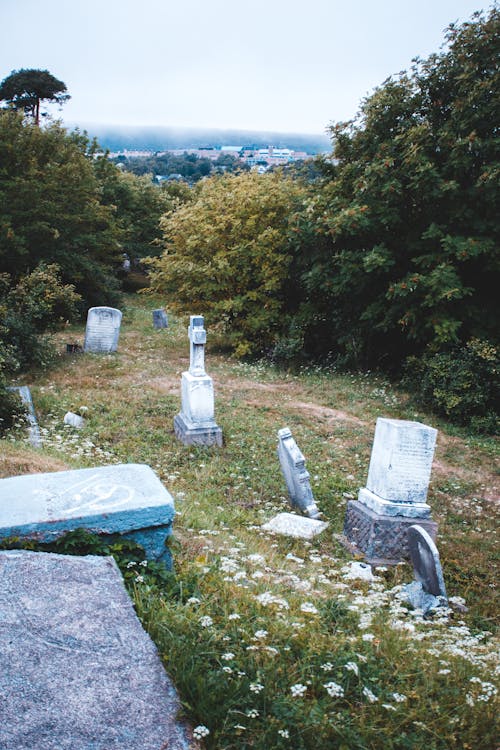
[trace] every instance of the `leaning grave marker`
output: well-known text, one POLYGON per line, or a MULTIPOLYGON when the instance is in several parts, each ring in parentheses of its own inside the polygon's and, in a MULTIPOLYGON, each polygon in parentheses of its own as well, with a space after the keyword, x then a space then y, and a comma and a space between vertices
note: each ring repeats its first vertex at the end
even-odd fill
POLYGON ((318 519, 321 514, 316 504, 310 484, 310 475, 305 466, 305 458, 296 443, 288 427, 278 430, 278 446, 277 451, 281 469, 287 485, 290 501, 293 507, 296 507, 309 518, 318 519))
POLYGON ((190 740, 191 733, 177 718, 180 705, 176 692, 162 665, 155 646, 140 624, 113 558, 90 556, 80 557, 18 550, 0 551, 0 593, 1 611, 0 634, 0 694, 0 747, 4 750, 135 750, 188 750, 199 746, 190 740))
POLYGON ((182 401, 181 411, 174 419, 174 430, 177 437, 184 445, 213 445, 222 446, 222 430, 216 423, 214 417, 214 392, 212 378, 206 374, 204 359, 205 353, 206 333, 203 316, 197 316, 191 315, 188 333, 190 344, 190 364, 189 371, 183 372, 181 381, 182 401))
POLYGON ((162 560, 167 564, 171 563, 170 551, 165 547, 165 542, 172 533, 172 523, 175 511, 173 498, 148 465, 125 464, 96 468, 26 475, 0 479, 0 539, 17 537, 45 542, 50 542, 67 532, 81 527, 98 534, 120 534, 143 546, 148 557, 162 560))
POLYGON ((430 517, 430 507, 426 502, 437 432, 434 428, 412 421, 378 418, 375 433, 366 487, 359 490, 358 501, 348 501, 344 528, 344 536, 348 544, 356 551, 363 553, 369 562, 397 562, 409 557, 407 534, 408 528, 417 521, 434 539, 436 535, 437 525, 430 517))
POLYGON ((84 343, 84 352, 91 353, 109 353, 117 351, 122 315, 120 310, 109 307, 102 306, 89 308, 87 320, 84 343))
POLYGON ((442 569, 438 550, 434 542, 424 528, 417 524, 410 527, 407 532, 410 555, 414 570, 415 581, 405 586, 403 590, 408 600, 415 608, 422 609, 425 614, 432 610, 448 606, 448 601, 442 569))

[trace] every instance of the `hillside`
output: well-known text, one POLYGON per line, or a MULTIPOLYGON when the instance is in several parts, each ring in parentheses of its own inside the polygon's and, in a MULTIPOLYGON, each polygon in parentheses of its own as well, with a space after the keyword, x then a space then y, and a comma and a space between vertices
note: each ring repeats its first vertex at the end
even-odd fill
POLYGON ((276 370, 263 363, 241 364, 217 352, 208 329, 207 372, 214 378, 217 422, 225 432, 223 449, 186 448, 174 438, 172 421, 180 406, 180 376, 190 362, 185 320, 171 318, 168 330, 154 331, 150 313, 162 300, 130 296, 124 314, 117 355, 66 355, 66 341, 84 341, 81 325, 57 336, 60 359, 51 371, 32 377, 30 384, 44 443, 38 452, 27 445, 24 426, 10 432, 2 442, 0 476, 127 462, 148 463, 174 496, 177 510, 173 545, 175 575, 160 582, 152 565, 131 569, 129 581, 139 616, 157 644, 193 725, 198 724, 206 747, 215 750, 288 748, 356 750, 451 749, 493 750, 495 743, 494 678, 498 648, 492 633, 497 615, 495 562, 498 479, 493 470, 499 447, 494 438, 475 438, 411 407, 407 395, 373 374, 345 375, 316 368, 293 374, 276 370), (416 419, 439 429, 428 503, 439 526, 438 543, 449 597, 464 599, 469 611, 448 611, 428 621, 409 611, 396 596, 399 586, 413 579, 409 565, 377 570, 372 581, 353 578, 352 558, 334 537, 341 532, 346 503, 365 484, 376 416, 416 419), (331 527, 311 543, 268 535, 259 526, 270 517, 289 508, 276 454, 276 432, 288 425, 306 457, 316 500, 331 527), (86 407, 87 426, 80 432, 63 425, 63 414, 86 407))

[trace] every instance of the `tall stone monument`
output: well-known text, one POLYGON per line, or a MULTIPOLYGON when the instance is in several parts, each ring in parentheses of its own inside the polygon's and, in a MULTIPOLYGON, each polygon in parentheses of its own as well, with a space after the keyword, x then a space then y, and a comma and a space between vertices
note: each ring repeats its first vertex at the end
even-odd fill
POLYGON ((186 445, 215 445, 222 446, 222 430, 216 423, 214 417, 214 392, 212 378, 206 374, 204 359, 205 354, 206 334, 203 316, 192 315, 190 319, 190 325, 188 329, 190 344, 190 364, 189 371, 182 373, 182 403, 181 412, 174 419, 174 428, 177 438, 186 445))
POLYGON ((95 353, 109 353, 117 351, 122 314, 120 310, 109 307, 102 306, 90 308, 88 312, 84 344, 84 352, 95 353))
POLYGON ((410 526, 417 522, 434 540, 436 536, 437 524, 430 518, 430 507, 426 502, 437 432, 434 428, 412 421, 378 418, 376 425, 375 434, 366 487, 359 490, 358 501, 350 501, 347 508, 344 529, 344 536, 349 546, 365 555, 368 562, 396 562, 409 558, 407 532, 410 526))

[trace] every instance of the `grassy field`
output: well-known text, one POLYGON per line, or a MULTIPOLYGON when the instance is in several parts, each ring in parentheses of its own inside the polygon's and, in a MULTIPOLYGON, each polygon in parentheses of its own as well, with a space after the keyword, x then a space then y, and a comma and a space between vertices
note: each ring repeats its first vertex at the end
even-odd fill
POLYGON ((175 498, 177 513, 172 547, 176 573, 160 585, 148 566, 131 566, 132 592, 141 621, 154 639, 203 747, 215 749, 373 750, 440 749, 493 750, 498 747, 496 717, 498 662, 497 613, 498 442, 492 438, 472 436, 414 408, 404 394, 373 373, 346 375, 314 368, 292 375, 261 363, 244 365, 210 348, 214 338, 208 328, 207 372, 214 378, 217 423, 224 429, 224 448, 188 448, 174 439, 173 418, 180 409, 180 375, 189 366, 188 320, 170 320, 169 330, 154 331, 150 312, 161 300, 129 296, 124 314, 117 355, 65 355, 65 342, 83 341, 83 327, 70 329, 56 338, 60 356, 52 369, 29 380, 44 444, 38 451, 28 446, 25 428, 16 428, 1 441, 0 476, 127 462, 149 463, 175 498), (372 581, 353 578, 351 558, 333 537, 342 531, 346 503, 365 482, 377 416, 419 420, 439 429, 429 495, 448 594, 456 602, 464 601, 469 611, 448 610, 426 621, 397 597, 403 584, 413 580, 409 564, 376 570, 372 581), (276 453, 277 429, 289 426, 306 459, 315 498, 331 527, 311 543, 266 535, 260 524, 289 507, 276 453), (82 409, 88 422, 81 432, 63 425, 64 412, 82 409))

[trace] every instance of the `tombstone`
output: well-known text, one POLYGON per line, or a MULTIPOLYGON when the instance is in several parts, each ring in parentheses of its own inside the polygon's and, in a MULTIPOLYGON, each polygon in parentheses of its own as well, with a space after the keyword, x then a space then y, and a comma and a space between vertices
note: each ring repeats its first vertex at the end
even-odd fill
POLYGON ((72 412, 67 412, 64 416, 63 420, 64 424, 71 426, 77 429, 83 428, 85 424, 85 421, 83 417, 72 412))
POLYGON ((292 507, 296 507, 309 518, 318 519, 321 515, 314 498, 310 484, 310 475, 305 466, 305 459, 298 447, 289 428, 283 428, 278 431, 278 446, 277 450, 282 472, 286 482, 292 507))
POLYGON ((6 389, 18 393, 24 406, 26 407, 26 412, 29 425, 29 441, 32 446, 38 448, 42 446, 42 441, 30 390, 28 386, 11 386, 6 389))
POLYGON ((412 525, 407 532, 410 555, 414 570, 415 580, 412 584, 405 586, 403 590, 408 600, 415 608, 422 609, 425 614, 438 608, 448 606, 448 600, 438 551, 434 542, 425 529, 418 525, 412 525))
POLYGON ((84 352, 93 353, 109 353, 117 351, 122 314, 120 310, 114 308, 101 306, 103 307, 93 307, 89 309, 88 313, 84 344, 84 352))
POLYGON ((357 500, 348 503, 344 528, 344 536, 348 545, 356 552, 362 552, 371 563, 393 563, 409 558, 407 534, 408 528, 417 520, 434 539, 436 535, 437 526, 430 517, 430 507, 426 502, 437 432, 434 428, 412 421, 378 418, 377 422, 366 487, 360 489, 357 500))
POLYGON ((44 542, 50 542, 67 532, 80 527, 97 534, 120 534, 143 546, 148 557, 160 559, 170 565, 171 558, 165 542, 171 534, 174 511, 173 499, 149 466, 138 464, 123 464, 110 466, 58 472, 26 475, 0 479, 0 539, 16 537, 44 542))
POLYGON ((0 551, 0 598, 1 604, 0 651, 0 691, 2 696, 0 730, 0 747, 4 750, 26 750, 37 748, 48 750, 190 750, 198 746, 192 739, 192 731, 178 718, 181 711, 179 697, 161 662, 157 649, 137 618, 132 602, 125 589, 120 571, 112 557, 73 556, 18 550, 0 551))
POLYGON ((181 387, 182 391, 182 403, 181 412, 174 419, 174 428, 177 438, 185 445, 222 445, 222 430, 217 425, 214 418, 214 392, 212 378, 205 373, 204 355, 206 339, 206 333, 203 316, 190 316, 190 325, 188 329, 188 334, 190 342, 190 364, 189 371, 182 373, 181 387))
POLYGON ((273 533, 308 540, 312 538, 323 531, 328 527, 330 523, 290 513, 280 513, 269 521, 262 525, 263 530, 273 533))
POLYGON ((153 318, 153 325, 155 329, 164 329, 168 327, 168 319, 165 309, 161 308, 153 310, 152 314, 153 318))

